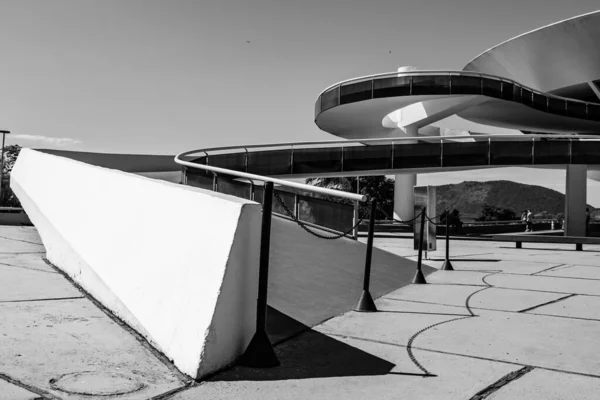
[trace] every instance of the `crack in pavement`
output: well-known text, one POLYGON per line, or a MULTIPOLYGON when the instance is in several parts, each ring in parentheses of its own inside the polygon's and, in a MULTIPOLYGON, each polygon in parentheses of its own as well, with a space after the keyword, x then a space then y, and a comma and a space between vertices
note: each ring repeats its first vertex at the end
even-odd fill
POLYGON ((50 298, 34 299, 12 300, 0 300, 0 304, 7 303, 12 303, 33 302, 50 301, 65 300, 82 299, 86 297, 82 296, 76 296, 74 297, 64 297, 50 298))
POLYGON ((1 379, 15 386, 19 387, 42 397, 37 397, 31 400, 60 400, 59 398, 46 391, 30 385, 24 383, 4 373, 0 372, 0 379, 1 379))
POLYGON ((17 265, 9 264, 1 262, 0 261, 0 265, 3 266, 18 268, 26 269, 28 270, 41 272, 53 274, 56 274, 56 272, 52 271, 50 271, 34 268, 17 265))
POLYGON ((571 294, 561 298, 550 301, 531 307, 518 311, 518 313, 524 313, 547 305, 556 303, 563 300, 576 296, 576 294, 571 294))
POLYGON ((534 368, 530 366, 526 366, 516 371, 511 372, 492 384, 482 390, 474 395, 470 400, 483 400, 487 398, 495 392, 499 390, 503 387, 516 380, 522 377, 533 370, 534 368))

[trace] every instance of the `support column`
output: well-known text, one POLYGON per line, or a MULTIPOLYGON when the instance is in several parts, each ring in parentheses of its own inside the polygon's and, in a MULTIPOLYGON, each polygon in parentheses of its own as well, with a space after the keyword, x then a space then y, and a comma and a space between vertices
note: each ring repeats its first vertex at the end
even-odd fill
MULTIPOLYGON (((413 173, 409 173, 405 174, 395 174, 394 197, 394 218, 403 221, 414 218, 414 188, 417 184, 417 174, 413 173)), ((411 127, 405 131, 405 136, 410 137, 414 137, 418 136, 418 128, 411 127)), ((415 143, 413 142, 403 141, 403 143, 415 143)))
POLYGON ((587 165, 566 165, 566 172, 565 208, 565 236, 586 236, 586 214, 587 192, 587 165))
POLYGON ((395 175, 394 196, 394 218, 403 221, 414 218, 414 187, 417 183, 417 175, 413 173, 411 174, 399 174, 395 175))

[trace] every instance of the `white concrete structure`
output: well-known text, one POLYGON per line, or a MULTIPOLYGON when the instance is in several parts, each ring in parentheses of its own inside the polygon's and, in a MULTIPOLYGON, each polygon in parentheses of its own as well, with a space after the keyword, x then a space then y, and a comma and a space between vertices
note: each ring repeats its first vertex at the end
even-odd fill
MULTIPOLYGON (((412 67, 402 67, 395 72, 360 77, 340 82, 327 88, 321 93, 315 114, 315 122, 322 130, 346 139, 391 138, 401 136, 416 137, 426 133, 432 135, 440 134, 445 128, 431 129, 431 124, 454 115, 478 124, 525 132, 549 134, 600 134, 600 88, 600 54, 597 44, 600 40, 600 10, 546 26, 516 37, 487 50, 469 62, 462 71, 425 71, 412 67)), ((580 167, 568 167, 567 198, 570 192, 575 198, 568 199, 565 212, 569 235, 585 235, 585 222, 577 210, 582 210, 585 216, 585 178, 581 178, 580 167)), ((394 214, 397 218, 405 220, 413 217, 412 185, 416 185, 416 174, 396 175, 394 214)))
POLYGON ((145 337, 154 346, 168 357, 183 372, 197 379, 227 366, 243 353, 255 331, 261 210, 259 204, 238 198, 171 183, 158 181, 119 171, 94 166, 52 155, 23 149, 11 173, 11 187, 39 232, 47 252, 47 258, 116 315, 145 337))

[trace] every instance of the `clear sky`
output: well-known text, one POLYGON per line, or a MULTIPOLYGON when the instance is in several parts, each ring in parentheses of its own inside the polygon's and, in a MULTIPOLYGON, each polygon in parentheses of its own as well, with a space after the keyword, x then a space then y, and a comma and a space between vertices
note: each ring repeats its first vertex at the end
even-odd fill
POLYGON ((321 90, 337 81, 367 74, 394 71, 400 66, 413 65, 423 69, 461 69, 470 59, 494 45, 535 28, 600 8, 597 0, 255 0, 0 0, 0 129, 12 130, 15 136, 7 141, 27 146, 108 152, 169 154, 206 146, 328 139, 332 136, 318 130, 313 121, 314 103, 321 90))

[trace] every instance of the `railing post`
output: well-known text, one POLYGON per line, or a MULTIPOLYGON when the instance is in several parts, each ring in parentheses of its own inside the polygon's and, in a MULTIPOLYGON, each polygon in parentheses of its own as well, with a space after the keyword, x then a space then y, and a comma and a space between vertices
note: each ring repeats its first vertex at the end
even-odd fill
POLYGON ((368 237, 367 243, 365 265, 363 285, 363 291, 355 311, 362 312, 376 312, 377 309, 369 290, 372 253, 374 234, 377 200, 373 197, 371 200, 370 215, 368 237))
POLYGON ((294 214, 297 219, 299 219, 299 202, 298 195, 296 192, 294 195, 294 214))
POLYGON ((449 258, 449 217, 450 215, 449 210, 446 210, 446 254, 444 263, 442 266, 441 270, 452 271, 454 270, 449 258))
POLYGON ((422 272, 422 255, 423 245, 424 231, 426 211, 426 207, 423 207, 421 214, 420 237, 419 243, 418 254, 417 270, 412 282, 414 284, 425 284, 427 283, 424 276, 422 272))
POLYGON ((359 228, 357 224, 358 224, 359 218, 359 203, 358 201, 354 201, 353 218, 353 225, 354 227, 352 235, 354 240, 358 240, 358 230, 359 228))
POLYGON ((187 167, 183 166, 182 165, 181 172, 181 184, 186 185, 187 185, 187 167))
POLYGON ((257 368, 275 367, 281 365, 274 351, 266 330, 267 297, 269 260, 270 250, 270 240, 272 209, 273 191, 273 182, 265 182, 264 189, 262 213, 262 221, 261 238, 258 291, 256 317, 256 332, 245 352, 239 360, 241 365, 257 368))

